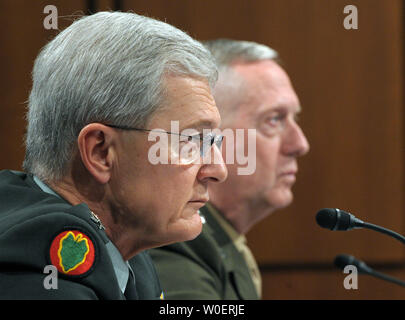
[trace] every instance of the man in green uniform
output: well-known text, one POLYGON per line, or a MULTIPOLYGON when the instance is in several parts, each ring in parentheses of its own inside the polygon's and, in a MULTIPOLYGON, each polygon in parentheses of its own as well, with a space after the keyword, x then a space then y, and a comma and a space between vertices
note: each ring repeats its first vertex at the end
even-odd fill
POLYGON ((246 148, 256 148, 256 158, 248 157, 247 167, 243 168, 236 163, 228 164, 227 160, 232 151, 228 147, 228 135, 225 136, 223 154, 228 170, 228 178, 224 183, 209 186, 210 202, 200 211, 206 222, 202 234, 193 240, 152 250, 151 255, 156 264, 159 276, 165 292, 165 297, 169 299, 257 299, 261 297, 261 276, 254 258, 246 243, 245 235, 250 228, 273 212, 290 204, 293 198, 292 188, 298 168, 296 159, 309 151, 309 145, 295 118, 300 111, 299 101, 286 73, 277 62, 277 53, 269 47, 251 42, 221 39, 206 42, 205 46, 209 49, 216 59, 219 69, 219 78, 213 94, 221 114, 223 133, 227 127, 235 132, 239 129, 244 129, 245 140, 235 139, 235 149, 236 159, 243 157, 246 148), (255 129, 255 143, 249 143, 249 129, 255 129))
POLYGON ((76 21, 43 48, 35 62, 29 104, 24 173, 7 170, 0 171, 0 299, 158 299, 163 297, 153 264, 147 252, 150 248, 195 238, 201 232, 202 223, 198 212, 208 197, 207 184, 224 181, 227 173, 219 148, 223 137, 211 133, 201 134, 203 128, 216 129, 221 119, 210 91, 218 76, 213 57, 202 45, 181 31, 167 24, 131 13, 101 12, 76 21), (199 157, 203 159, 210 154, 220 160, 214 164, 189 161, 182 148, 189 146, 199 149, 199 157), (184 129, 196 131, 196 135, 183 134, 184 129), (169 143, 185 137, 187 143, 169 143))

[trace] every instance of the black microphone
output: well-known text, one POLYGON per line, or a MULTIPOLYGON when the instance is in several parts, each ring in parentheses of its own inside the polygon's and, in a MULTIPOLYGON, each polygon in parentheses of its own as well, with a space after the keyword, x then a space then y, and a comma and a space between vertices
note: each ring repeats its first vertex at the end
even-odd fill
POLYGON ((350 255, 344 254, 340 254, 335 257, 334 264, 336 267, 342 270, 348 265, 352 265, 356 267, 359 273, 368 274, 372 272, 373 271, 367 264, 362 261, 357 259, 354 257, 350 255))
POLYGON ((338 230, 339 231, 343 231, 350 230, 354 228, 363 228, 364 222, 357 218, 353 215, 349 213, 339 209, 333 208, 326 208, 319 211, 316 216, 316 220, 319 225, 324 228, 327 228, 334 231, 338 230))
POLYGON ((333 208, 326 208, 319 211, 316 216, 316 221, 321 227, 329 229, 335 231, 345 231, 357 228, 365 228, 380 232, 395 238, 405 244, 405 237, 391 230, 384 228, 380 226, 365 222, 357 218, 352 214, 339 209, 333 208))
POLYGON ((399 285, 405 287, 405 282, 380 272, 374 270, 362 261, 357 259, 350 255, 343 254, 336 256, 334 262, 335 266, 343 270, 348 265, 352 265, 356 267, 358 272, 362 274, 367 274, 399 285))

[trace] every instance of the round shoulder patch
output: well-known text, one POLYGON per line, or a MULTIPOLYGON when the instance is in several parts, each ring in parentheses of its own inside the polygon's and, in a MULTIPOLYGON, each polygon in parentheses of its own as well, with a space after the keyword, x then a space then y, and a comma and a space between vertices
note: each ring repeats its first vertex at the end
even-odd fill
POLYGON ((87 272, 93 265, 95 258, 95 252, 94 245, 90 238, 84 233, 78 230, 65 230, 57 235, 53 240, 50 247, 50 258, 51 262, 58 270, 61 273, 69 275, 81 275, 87 272))

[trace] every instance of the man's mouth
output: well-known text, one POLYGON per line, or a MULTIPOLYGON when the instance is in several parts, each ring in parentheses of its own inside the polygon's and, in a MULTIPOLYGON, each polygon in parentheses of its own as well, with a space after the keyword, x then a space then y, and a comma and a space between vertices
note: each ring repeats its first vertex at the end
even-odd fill
POLYGON ((199 199, 191 200, 188 202, 195 203, 202 203, 204 204, 209 201, 209 198, 203 198, 199 199))
POLYGON ((198 195, 192 198, 193 199, 189 201, 190 204, 194 204, 194 205, 202 207, 203 206, 209 201, 209 197, 208 194, 204 194, 206 195, 198 195))

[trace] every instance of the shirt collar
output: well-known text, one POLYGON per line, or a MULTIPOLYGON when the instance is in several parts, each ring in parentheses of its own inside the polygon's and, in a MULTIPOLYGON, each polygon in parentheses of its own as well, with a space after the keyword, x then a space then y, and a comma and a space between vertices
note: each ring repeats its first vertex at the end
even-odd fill
MULTIPOLYGON (((123 294, 125 291, 129 276, 129 272, 133 273, 133 272, 128 262, 123 259, 120 253, 114 244, 110 241, 106 244, 106 248, 111 259, 118 283, 123 294)), ((33 178, 36 184, 45 192, 56 196, 62 198, 46 184, 36 176, 34 174, 33 178)))
POLYGON ((34 174, 33 179, 35 182, 42 190, 43 191, 49 194, 51 194, 57 197, 62 199, 59 195, 46 184, 36 176, 34 174))
POLYGON ((125 291, 126 287, 129 277, 129 273, 130 271, 133 275, 133 272, 127 260, 125 262, 120 253, 114 244, 110 241, 106 245, 107 250, 110 256, 113 266, 118 282, 120 288, 123 294, 125 291))
POLYGON ((209 210, 214 218, 233 242, 246 242, 246 237, 235 230, 235 229, 230 223, 212 204, 208 202, 206 206, 209 210))

